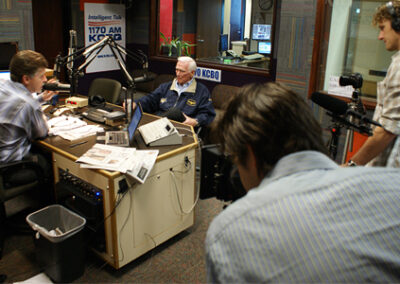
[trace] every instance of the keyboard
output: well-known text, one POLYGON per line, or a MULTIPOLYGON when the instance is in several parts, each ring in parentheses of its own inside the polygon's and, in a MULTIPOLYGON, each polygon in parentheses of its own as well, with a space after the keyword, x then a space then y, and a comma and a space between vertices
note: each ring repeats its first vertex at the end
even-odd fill
POLYGON ((256 54, 245 55, 244 54, 243 59, 248 60, 255 60, 264 58, 264 56, 258 53, 254 53, 256 54))
POLYGON ((107 142, 107 144, 127 144, 128 142, 127 136, 126 132, 122 132, 124 131, 120 132, 113 132, 109 133, 109 138, 107 142))

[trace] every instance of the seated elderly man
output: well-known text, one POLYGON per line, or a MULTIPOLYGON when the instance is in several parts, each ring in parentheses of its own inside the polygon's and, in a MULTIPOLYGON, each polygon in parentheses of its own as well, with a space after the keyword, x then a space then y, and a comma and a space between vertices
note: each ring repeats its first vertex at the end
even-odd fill
MULTIPOLYGON (((202 126, 209 125, 215 117, 215 112, 208 89, 202 84, 198 82, 193 78, 197 67, 195 60, 190 57, 184 56, 178 58, 176 66, 176 78, 171 82, 162 84, 150 94, 139 99, 135 103, 140 103, 145 112, 152 113, 162 116, 166 116, 170 118, 192 126, 202 126)), ((134 109, 137 104, 133 104, 134 109)))

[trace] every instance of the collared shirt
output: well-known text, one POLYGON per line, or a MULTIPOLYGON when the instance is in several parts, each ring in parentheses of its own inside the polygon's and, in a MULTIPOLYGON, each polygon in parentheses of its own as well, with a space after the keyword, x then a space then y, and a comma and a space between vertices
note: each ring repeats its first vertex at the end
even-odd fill
POLYGON ((158 115, 162 115, 172 108, 178 108, 189 117, 194 118, 198 121, 199 126, 209 125, 214 119, 216 114, 212 103, 211 96, 206 86, 193 79, 190 85, 178 96, 178 90, 175 78, 172 82, 163 83, 155 90, 152 93, 137 100, 136 103, 140 103, 144 111, 158 115))
POLYGON ((392 60, 387 72, 387 74, 383 81, 379 82, 377 85, 377 103, 374 114, 373 119, 379 122, 384 129, 398 136, 398 137, 389 144, 384 151, 368 163, 368 166, 377 166, 400 167, 400 156, 399 141, 396 147, 393 146, 399 138, 400 134, 400 55, 400 50, 392 56, 392 60))
POLYGON ((175 84, 178 95, 179 97, 181 93, 187 90, 187 89, 192 83, 194 78, 191 79, 191 80, 183 84, 184 85, 179 84, 177 80, 176 79, 176 84, 175 84))
POLYGON ((323 154, 312 151, 303 151, 282 158, 268 176, 263 179, 259 186, 251 190, 242 198, 236 201, 220 213, 211 223, 206 238, 206 257, 207 273, 209 282, 235 283, 252 282, 308 283, 312 282, 331 283, 400 282, 400 173, 398 169, 363 167, 341 168, 323 154))
POLYGON ((23 84, 9 80, 1 80, 0 85, 0 162, 8 162, 21 160, 29 151, 31 146, 31 141, 47 136, 48 128, 41 109, 40 101, 34 98, 23 84))

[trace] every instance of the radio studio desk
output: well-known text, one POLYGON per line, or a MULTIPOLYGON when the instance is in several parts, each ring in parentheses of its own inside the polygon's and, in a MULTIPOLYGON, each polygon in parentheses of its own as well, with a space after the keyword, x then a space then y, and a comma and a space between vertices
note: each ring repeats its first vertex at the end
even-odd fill
MULTIPOLYGON (((69 189, 65 195, 67 200, 87 218, 87 226, 95 228, 92 239, 89 243, 95 252, 112 266, 118 269, 194 224, 194 209, 190 211, 194 204, 197 193, 195 181, 195 158, 198 145, 197 137, 193 135, 193 128, 180 123, 173 123, 181 134, 190 134, 183 137, 182 145, 156 147, 160 150, 155 164, 144 185, 137 183, 127 190, 123 197, 117 192, 126 185, 126 178, 122 173, 103 170, 96 170, 80 168, 79 164, 74 161, 92 147, 96 142, 95 136, 80 139, 88 143, 71 148, 71 145, 80 141, 68 141, 57 136, 48 137, 37 144, 46 150, 51 151, 55 184, 55 194, 57 202, 62 202, 58 188, 60 184, 67 184, 69 189), (173 169, 174 175, 170 174, 173 169), (185 127, 186 131, 180 129, 185 127)), ((147 149, 137 130, 134 138, 138 149, 147 149)), ((158 117, 144 113, 140 125, 157 119, 158 117)))

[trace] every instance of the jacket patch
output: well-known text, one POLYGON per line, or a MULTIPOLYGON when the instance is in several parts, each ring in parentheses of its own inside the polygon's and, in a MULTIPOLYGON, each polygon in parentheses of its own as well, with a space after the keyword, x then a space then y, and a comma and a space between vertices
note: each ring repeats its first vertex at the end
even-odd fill
POLYGON ((160 101, 161 105, 162 104, 167 102, 167 98, 161 98, 160 101))
POLYGON ((188 99, 186 103, 187 105, 191 106, 195 106, 196 105, 196 101, 192 99, 188 99))

